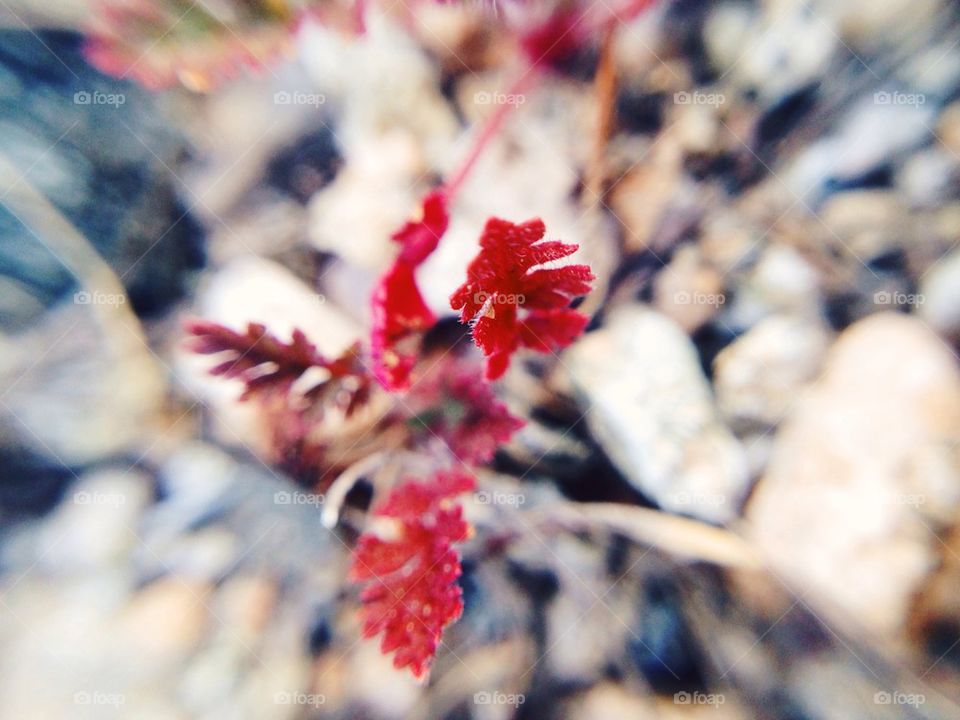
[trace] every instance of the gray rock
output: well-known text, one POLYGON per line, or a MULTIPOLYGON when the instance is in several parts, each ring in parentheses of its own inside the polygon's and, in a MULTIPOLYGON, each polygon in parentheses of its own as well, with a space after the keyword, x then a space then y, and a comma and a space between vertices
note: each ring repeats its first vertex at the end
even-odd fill
POLYGON ((936 331, 948 337, 960 337, 960 252, 952 252, 933 265, 922 278, 918 298, 918 315, 936 331))
POLYGON ((755 491, 747 510, 751 533, 759 546, 767 552, 776 570, 811 590, 811 596, 850 612, 867 628, 888 636, 900 629, 917 586, 937 563, 942 547, 934 532, 955 517, 960 504, 960 462, 955 449, 960 440, 960 377, 953 357, 943 343, 917 319, 887 312, 862 320, 844 332, 829 353, 825 372, 779 431, 769 469, 755 491))
POLYGON ((827 330, 815 322, 791 316, 775 315, 763 320, 723 350, 716 359, 714 366, 714 385, 719 409, 725 420, 734 427, 774 426, 784 417, 802 389, 818 373, 828 342, 827 330))
POLYGON ((766 316, 776 313, 789 313, 801 316, 819 316, 822 294, 822 277, 815 267, 796 249, 784 243, 774 243, 765 248, 756 263, 736 289, 733 302, 724 308, 724 323, 735 328, 749 328, 766 316))
POLYGON ((644 307, 633 306, 614 311, 603 328, 584 337, 565 354, 563 363, 586 403, 589 426, 615 464, 631 483, 669 510, 699 517, 714 522, 725 522, 734 516, 747 484, 747 468, 743 448, 720 421, 696 353, 685 333, 670 320, 644 307))

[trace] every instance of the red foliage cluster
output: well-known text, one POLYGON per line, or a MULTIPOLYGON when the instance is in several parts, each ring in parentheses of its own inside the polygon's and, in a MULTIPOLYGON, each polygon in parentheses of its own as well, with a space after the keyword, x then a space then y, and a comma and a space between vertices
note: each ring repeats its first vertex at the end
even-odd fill
POLYGON ((462 510, 451 498, 475 488, 474 480, 469 474, 453 471, 440 471, 427 484, 409 478, 395 486, 382 504, 372 512, 375 519, 388 519, 383 536, 368 532, 361 537, 355 550, 350 575, 353 581, 367 583, 361 593, 363 636, 370 638, 382 633, 381 650, 385 653, 395 652, 393 663, 397 669, 408 667, 417 679, 426 676, 445 627, 459 618, 463 610, 462 593, 456 582, 461 573, 460 558, 452 544, 468 539, 470 528, 462 516, 462 510))
MULTIPOLYGON (((377 421, 377 430, 390 425, 390 437, 413 452, 432 453, 432 467, 446 467, 451 459, 436 451, 438 437, 462 465, 485 464, 524 422, 510 414, 488 383, 478 378, 480 362, 455 352, 428 366, 422 339, 438 321, 417 286, 416 273, 447 231, 452 200, 483 148, 497 132, 506 110, 490 118, 459 170, 445 184, 424 197, 419 217, 406 223, 391 238, 399 244, 398 255, 376 285, 371 300, 370 369, 365 366, 359 344, 334 360, 324 358, 299 330, 286 343, 269 334, 262 325, 251 324, 241 333, 201 320, 187 324, 194 352, 224 357, 210 372, 244 382, 243 399, 256 398, 276 410, 275 439, 284 466, 305 467, 308 475, 327 471, 324 441, 317 445, 315 437, 326 406, 338 406, 348 416, 369 398, 376 381, 389 391, 405 391, 401 406, 377 421), (315 368, 327 372, 322 380, 303 390, 301 379, 315 368)), ((364 585, 360 595, 364 637, 382 635, 381 650, 394 654, 394 665, 425 678, 445 628, 461 616, 460 559, 455 546, 472 532, 454 498, 474 488, 474 478, 464 471, 440 470, 427 481, 407 478, 395 485, 371 514, 369 528, 358 538, 349 578, 364 585)), ((503 375, 520 347, 547 353, 569 345, 584 329, 589 318, 569 307, 573 299, 589 292, 593 274, 585 264, 554 265, 578 250, 576 245, 544 240, 545 226, 538 218, 519 225, 492 217, 485 225, 465 282, 451 296, 450 305, 471 328, 474 341, 486 358, 485 377, 491 381, 503 375)), ((132 75, 155 87, 177 81, 203 89, 235 68, 230 46, 216 43, 225 28, 206 20, 203 9, 188 12, 186 25, 203 24, 197 53, 184 52, 160 21, 183 0, 132 0, 133 16, 104 14, 106 34, 94 35, 86 50, 105 71, 132 75), (129 39, 116 29, 120 18, 132 28, 129 39), (165 34, 157 41, 149 34, 159 29, 165 34)), ((631 17, 654 0, 623 0, 612 7, 575 1, 525 6, 521 26, 511 28, 532 69, 551 68, 567 60, 609 23, 631 17)), ((264 32, 289 32, 297 12, 317 8, 317 0, 295 0, 286 11, 272 5, 258 17, 264 32)), ((357 1, 351 8, 352 27, 361 28, 364 5, 357 1)), ((252 0, 237 16, 242 23, 264 0, 252 0)))
POLYGON ((588 293, 593 275, 586 264, 534 269, 539 266, 568 256, 577 250, 578 246, 557 241, 540 242, 546 233, 543 221, 536 219, 518 225, 498 218, 491 218, 486 225, 480 240, 481 251, 469 265, 467 281, 451 296, 451 308, 461 311, 461 322, 472 324, 474 340, 487 357, 486 377, 492 380, 501 376, 507 369, 512 353, 522 346, 542 352, 550 352, 570 344, 585 328, 589 318, 568 307, 572 297, 588 293))
POLYGON ((452 352, 436 363, 417 382, 406 403, 409 410, 415 414, 409 424, 412 433, 422 435, 428 440, 433 437, 440 437, 460 462, 473 465, 489 462, 499 446, 511 439, 514 432, 523 426, 524 422, 510 414, 506 406, 498 401, 492 387, 477 380, 479 367, 452 352))

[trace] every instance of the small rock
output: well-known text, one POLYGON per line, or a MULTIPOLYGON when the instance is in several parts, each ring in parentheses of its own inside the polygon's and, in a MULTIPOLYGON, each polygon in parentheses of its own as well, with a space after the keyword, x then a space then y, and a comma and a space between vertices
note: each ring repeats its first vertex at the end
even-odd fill
POLYGON ((878 104, 872 95, 860 101, 843 120, 836 133, 818 140, 801 151, 781 175, 795 197, 802 198, 827 192, 830 181, 844 182, 855 180, 889 164, 895 159, 924 142, 929 136, 934 117, 934 110, 930 105, 878 104))
POLYGON ((836 243, 840 252, 848 252, 864 263, 901 246, 908 234, 909 224, 905 205, 897 194, 889 191, 865 190, 841 193, 830 198, 819 215, 830 232, 827 238, 828 242, 836 243))
POLYGON ((954 338, 960 337, 960 252, 953 252, 932 266, 922 278, 918 299, 918 313, 933 329, 947 337, 954 338))
POLYGON ((950 198, 951 184, 957 174, 958 160, 948 152, 933 147, 915 154, 904 164, 897 176, 897 185, 910 204, 916 207, 934 207, 950 198))
POLYGON ((610 200, 610 209, 625 228, 625 240, 626 250, 636 252, 658 244, 655 233, 672 205, 678 202, 678 198, 690 193, 690 187, 683 182, 683 154, 681 145, 675 137, 666 135, 650 148, 648 156, 614 186, 610 200))
POLYGON ((883 313, 862 320, 845 331, 830 351, 824 373, 779 431, 770 465, 747 507, 753 538, 768 553, 774 566, 818 597, 851 613, 866 627, 889 637, 900 629, 917 586, 937 563, 942 547, 935 534, 935 527, 952 519, 960 506, 960 461, 954 448, 960 443, 960 377, 953 356, 939 338, 917 320, 904 315, 883 313))
POLYGON ((165 665, 177 663, 186 657, 202 640, 208 627, 208 612, 204 604, 210 592, 210 586, 205 583, 189 582, 173 577, 166 577, 147 586, 136 595, 118 617, 115 632, 119 640, 144 668, 151 666, 151 661, 165 665))
POLYGON ((155 543, 150 536, 145 539, 149 549, 141 555, 142 566, 152 568, 159 574, 165 571, 176 574, 180 577, 202 581, 216 581, 222 578, 231 568, 239 553, 239 541, 233 533, 223 528, 209 527, 188 535, 178 535, 155 543))
POLYGON ((268 717, 283 720, 313 716, 322 713, 326 702, 325 694, 308 689, 309 669, 304 657, 299 657, 287 648, 285 653, 261 654, 261 660, 245 679, 242 690, 238 694, 238 706, 244 710, 247 717, 268 717))
POLYGON ((424 173, 423 159, 411 136, 398 131, 370 139, 349 158, 345 167, 329 187, 315 196, 309 206, 309 232, 312 243, 317 248, 337 255, 353 265, 377 272, 395 252, 390 237, 417 208, 416 180, 424 173), (370 198, 376 198, 376 211, 372 211, 370 198))
POLYGON ((754 227, 746 218, 753 214, 748 210, 742 212, 739 208, 723 206, 711 209, 701 221, 701 233, 698 245, 706 261, 727 272, 749 261, 753 251, 759 252, 762 239, 760 229, 754 227))
POLYGON ((360 642, 345 661, 353 668, 348 674, 348 696, 371 709, 375 716, 390 720, 408 717, 420 694, 420 690, 416 681, 406 672, 398 672, 392 665, 392 658, 379 650, 379 639, 369 639, 360 642))
POLYGON ((198 442, 185 445, 176 451, 161 468, 160 481, 164 498, 144 520, 144 533, 153 541, 162 542, 175 537, 200 521, 223 509, 224 497, 235 480, 236 464, 228 454, 214 446, 198 442))
POLYGON ((716 110, 709 105, 697 104, 677 105, 676 129, 677 137, 684 151, 688 153, 711 153, 717 150, 720 126, 716 114, 716 110))
MULTIPOLYGON (((757 37, 740 47, 737 58, 726 71, 736 85, 756 88, 765 100, 774 101, 819 78, 828 65, 839 39, 831 23, 818 14, 810 12, 798 2, 776 7, 767 6, 765 16, 754 21, 749 31, 757 37)), ((746 22, 745 18, 734 16, 729 10, 718 18, 722 28, 725 25, 735 31, 737 26, 746 22)), ((724 54, 722 48, 716 48, 718 59, 724 54)))
POLYGON ((725 302, 723 279, 718 271, 704 261, 696 246, 686 246, 678 250, 667 267, 656 275, 654 291, 654 304, 658 310, 675 321, 688 333, 692 333, 713 317, 725 302))
POLYGON ((259 636, 267 625, 276 605, 278 590, 276 584, 266 578, 254 576, 237 576, 226 580, 217 595, 217 614, 229 628, 247 642, 251 642, 259 636))
POLYGON ((714 366, 714 385, 719 409, 725 420, 734 427, 774 426, 779 423, 796 400, 803 388, 819 371, 828 343, 827 331, 816 323, 792 316, 776 315, 763 320, 728 346, 717 356, 714 366))
POLYGON ((776 243, 766 247, 748 276, 738 287, 734 300, 725 316, 727 324, 737 328, 751 327, 764 317, 779 312, 814 318, 820 314, 821 294, 821 277, 819 272, 800 252, 786 244, 776 243))
POLYGON ((941 143, 955 156, 960 155, 960 101, 956 101, 947 106, 941 113, 936 125, 936 134, 941 143))
POLYGON ((179 680, 178 695, 182 703, 194 717, 203 717, 207 713, 226 705, 234 695, 238 680, 242 676, 247 653, 240 646, 227 643, 216 643, 197 655, 183 670, 179 680))
POLYGON ((654 704, 648 695, 629 691, 623 686, 608 682, 603 682, 590 689, 586 694, 570 703, 567 717, 574 717, 584 720, 606 720, 610 718, 649 717, 654 715, 654 704))
POLYGON ((63 502, 45 525, 40 545, 49 548, 40 559, 42 566, 60 572, 72 572, 105 568, 122 562, 138 542, 135 532, 141 511, 149 502, 152 491, 149 478, 143 473, 132 471, 107 470, 85 474, 67 493, 63 502))
POLYGON ((72 301, 54 306, 36 323, 17 335, 0 333, 0 384, 4 389, 0 418, 3 434, 42 454, 52 455, 59 466, 81 466, 114 455, 150 446, 157 441, 166 386, 160 365, 136 332, 136 321, 125 302, 98 305, 72 301))
POLYGON ((742 447, 719 420, 695 350, 685 333, 670 320, 644 307, 633 306, 614 311, 603 328, 584 337, 564 354, 564 362, 574 386, 583 394, 589 426, 613 462, 634 486, 657 501, 664 508, 719 523, 733 518, 747 485, 747 465, 742 447))

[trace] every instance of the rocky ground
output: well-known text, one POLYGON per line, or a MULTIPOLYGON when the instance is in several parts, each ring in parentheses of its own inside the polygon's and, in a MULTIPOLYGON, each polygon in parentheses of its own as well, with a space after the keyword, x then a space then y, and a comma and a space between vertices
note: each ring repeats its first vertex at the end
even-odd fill
POLYGON ((313 28, 303 32, 300 64, 211 94, 153 97, 85 69, 69 33, 0 32, 0 172, 3 176, 0 367, 0 718, 622 718, 960 718, 960 53, 957 6, 932 0, 881 3, 772 0, 761 4, 673 2, 622 30, 617 44, 618 95, 599 186, 589 181, 596 106, 592 58, 529 91, 464 189, 445 241, 423 269, 424 293, 439 312, 459 282, 485 217, 544 218, 550 236, 577 243, 599 280, 581 308, 594 315, 588 333, 556 359, 516 363, 500 388, 513 411, 531 420, 484 475, 466 510, 478 532, 464 549, 466 613, 447 635, 428 685, 413 683, 358 634, 356 591, 344 583, 352 536, 322 525, 323 506, 261 460, 267 431, 230 385, 210 380, 181 347, 181 318, 194 314, 231 324, 256 319, 282 335, 299 326, 325 352, 335 352, 365 334, 369 289, 392 255, 388 238, 436 177, 450 170, 510 73, 489 58, 464 62, 470 25, 437 8, 420 46, 395 28, 373 25, 367 39, 351 43, 313 28), (121 108, 78 106, 69 99, 92 84, 130 94, 121 108), (318 103, 276 105, 277 92, 312 92, 318 103), (84 302, 76 292, 131 301, 84 302))

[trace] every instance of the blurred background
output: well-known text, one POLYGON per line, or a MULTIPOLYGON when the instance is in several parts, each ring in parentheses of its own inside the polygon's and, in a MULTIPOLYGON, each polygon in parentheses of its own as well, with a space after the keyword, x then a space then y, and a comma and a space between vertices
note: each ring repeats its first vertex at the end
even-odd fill
POLYGON ((443 718, 451 720, 525 718, 960 718, 960 4, 952 1, 662 0, 603 36, 587 36, 523 92, 507 89, 522 67, 517 28, 554 5, 521 1, 369 4, 361 24, 350 4, 331 2, 296 22, 296 3, 163 0, 50 3, 0 0, 0 646, 0 718, 443 718), (208 378, 209 363, 183 351, 183 319, 200 316, 234 327, 256 320, 285 338, 298 327, 325 353, 337 353, 369 333, 368 294, 396 252, 389 236, 463 157, 478 126, 506 104, 511 112, 459 194, 445 241, 419 272, 421 289, 448 332, 458 332, 446 299, 461 282, 486 218, 545 219, 548 238, 577 243, 598 280, 579 309, 593 316, 586 335, 558 356, 516 361, 497 391, 526 425, 479 476, 482 490, 465 503, 477 534, 463 548, 465 616, 447 631, 428 684, 417 684, 360 636, 356 590, 345 581, 352 536, 323 526, 324 497, 301 491, 269 457, 270 429, 233 383, 208 378))

